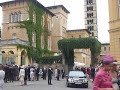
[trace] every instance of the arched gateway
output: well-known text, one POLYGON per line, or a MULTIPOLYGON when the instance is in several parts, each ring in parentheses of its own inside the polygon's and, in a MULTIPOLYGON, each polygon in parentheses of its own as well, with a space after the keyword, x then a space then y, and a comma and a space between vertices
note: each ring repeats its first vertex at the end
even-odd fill
POLYGON ((21 53, 21 65, 25 65, 25 63, 26 53, 24 49, 21 53))
POLYGON ((95 38, 71 38, 69 39, 63 39, 58 41, 58 46, 59 50, 63 53, 65 60, 65 64, 68 65, 68 70, 72 69, 72 68, 74 64, 74 49, 78 49, 83 48, 85 49, 90 48, 91 54, 91 65, 94 65, 93 61, 94 62, 96 57, 100 54, 101 48, 101 43, 95 38))

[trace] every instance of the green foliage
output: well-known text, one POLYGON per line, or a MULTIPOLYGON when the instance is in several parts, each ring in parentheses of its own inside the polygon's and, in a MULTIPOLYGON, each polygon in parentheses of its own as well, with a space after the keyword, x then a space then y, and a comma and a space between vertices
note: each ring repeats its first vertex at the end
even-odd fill
POLYGON ((58 41, 58 47, 64 55, 65 57, 66 63, 71 66, 75 65, 74 64, 74 51, 72 50, 77 49, 83 48, 86 49, 90 48, 92 59, 92 65, 94 61, 94 59, 95 57, 100 54, 101 48, 101 44, 97 39, 93 38, 71 38, 69 39, 63 39, 58 41))
POLYGON ((45 19, 44 32, 44 49, 47 50, 48 50, 48 21, 47 23, 48 17, 46 13, 45 15, 45 19))
POLYGON ((61 55, 59 56, 45 56, 40 59, 42 60, 41 63, 46 64, 53 64, 54 62, 57 63, 62 63, 62 56, 61 55))
POLYGON ((29 41, 30 46, 32 46, 32 33, 34 29, 34 24, 32 20, 28 20, 26 21, 21 21, 20 24, 21 29, 22 28, 26 28, 29 41))

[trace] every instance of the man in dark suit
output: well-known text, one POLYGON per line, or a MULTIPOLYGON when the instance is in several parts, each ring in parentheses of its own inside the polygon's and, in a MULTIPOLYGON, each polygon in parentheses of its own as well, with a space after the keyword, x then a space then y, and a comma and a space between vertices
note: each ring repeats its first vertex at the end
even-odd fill
POLYGON ((57 72, 57 79, 59 82, 60 78, 59 80, 60 74, 60 69, 58 67, 57 72))
POLYGON ((29 81, 31 80, 30 77, 30 66, 29 64, 27 70, 28 68, 28 72, 27 77, 29 81))
POLYGON ((52 85, 51 80, 52 80, 52 76, 53 72, 51 68, 49 68, 48 71, 48 85, 52 85))
POLYGON ((39 78, 39 72, 40 68, 38 67, 36 67, 35 71, 36 69, 36 79, 38 82, 39 78))
POLYGON ((25 68, 25 74, 24 81, 24 85, 27 85, 27 80, 28 76, 27 78, 28 73, 28 69, 26 65, 25 68))

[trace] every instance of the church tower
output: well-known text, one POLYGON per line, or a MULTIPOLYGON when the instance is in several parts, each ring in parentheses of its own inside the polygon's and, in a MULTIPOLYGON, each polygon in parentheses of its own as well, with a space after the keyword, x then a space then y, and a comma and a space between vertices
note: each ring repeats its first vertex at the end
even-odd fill
POLYGON ((85 12, 85 28, 89 30, 91 33, 91 35, 89 36, 94 37, 98 39, 98 33, 97 20, 97 5, 96 0, 84 0, 84 6, 85 10, 84 8, 85 12))

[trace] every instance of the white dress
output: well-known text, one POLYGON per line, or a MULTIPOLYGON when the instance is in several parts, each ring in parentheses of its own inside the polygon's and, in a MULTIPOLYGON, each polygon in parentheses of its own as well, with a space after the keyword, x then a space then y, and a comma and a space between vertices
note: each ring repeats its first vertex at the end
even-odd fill
POLYGON ((57 69, 55 69, 54 73, 55 71, 55 78, 57 78, 57 69))
POLYGON ((20 69, 19 77, 20 79, 21 85, 24 85, 24 83, 25 71, 24 69, 20 69))
POLYGON ((4 79, 3 81, 5 74, 6 73, 2 70, 0 70, 0 90, 3 90, 4 79))
POLYGON ((34 68, 31 68, 30 71, 30 77, 33 82, 34 79, 34 68))

